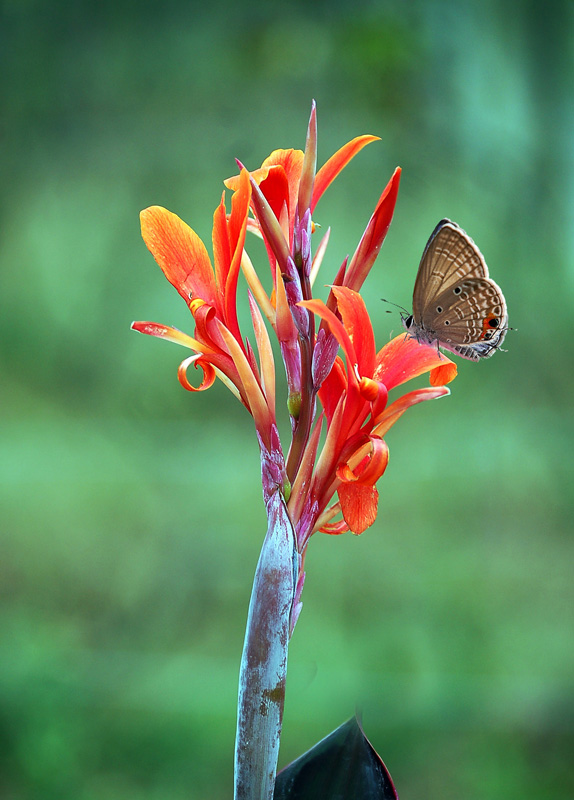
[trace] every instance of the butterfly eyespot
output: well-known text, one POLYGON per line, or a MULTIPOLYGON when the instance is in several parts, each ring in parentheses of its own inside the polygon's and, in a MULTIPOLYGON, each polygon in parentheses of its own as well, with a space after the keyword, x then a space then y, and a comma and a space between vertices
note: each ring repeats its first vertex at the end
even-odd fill
POLYGON ((488 320, 488 323, 489 327, 493 328, 498 327, 499 323, 499 320, 496 318, 492 318, 488 320))
POLYGON ((483 338, 487 340, 492 338, 494 334, 493 333, 492 331, 486 331, 483 338))
POLYGON ((449 320, 445 320, 444 323, 446 326, 450 325, 450 321, 449 320))
POLYGON ((461 294, 462 290, 463 289, 459 286, 457 286, 453 289, 453 293, 456 295, 457 295, 461 294))
POLYGON ((436 311, 438 314, 442 313, 443 309, 441 306, 437 306, 436 311))

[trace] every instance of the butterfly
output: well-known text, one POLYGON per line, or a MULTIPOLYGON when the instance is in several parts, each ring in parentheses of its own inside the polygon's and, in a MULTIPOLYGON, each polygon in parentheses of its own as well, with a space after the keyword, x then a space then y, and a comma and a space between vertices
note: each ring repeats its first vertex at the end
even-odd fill
POLYGON ((491 279, 483 256, 473 240, 456 223, 444 218, 437 225, 429 239, 423 253, 414 286, 412 315, 402 315, 403 324, 408 334, 421 343, 433 343, 466 359, 475 361, 492 356, 501 345, 508 329, 508 317, 505 299, 500 287, 491 279))

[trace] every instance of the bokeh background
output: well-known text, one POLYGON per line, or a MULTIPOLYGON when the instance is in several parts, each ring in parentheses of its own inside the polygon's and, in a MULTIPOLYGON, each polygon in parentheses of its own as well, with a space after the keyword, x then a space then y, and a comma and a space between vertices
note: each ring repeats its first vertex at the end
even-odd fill
POLYGON ((4 0, 1 24, 1 347, 0 796, 9 800, 217 800, 231 797, 237 675, 252 577, 265 529, 253 422, 222 386, 192 397, 176 381, 182 350, 129 331, 131 319, 151 319, 191 330, 188 310, 163 277, 140 239, 138 212, 159 203, 180 214, 209 243, 212 214, 236 156, 253 169, 276 147, 303 147, 311 99, 318 101, 320 165, 345 141, 364 132, 381 136, 352 162, 321 202, 315 219, 334 228, 322 284, 354 247, 394 166, 404 169, 395 220, 364 292, 381 344, 399 327, 398 313, 387 314, 381 296, 408 306, 420 254, 437 221, 448 215, 474 236, 507 297, 512 326, 506 352, 478 365, 462 361, 451 398, 414 408, 388 436, 392 462, 381 484, 380 518, 362 537, 315 537, 310 547, 303 611, 292 642, 280 765, 286 764, 360 709, 367 735, 384 758, 404 799, 518 800, 529 796, 567 800, 573 797, 572 500, 572 338, 568 328, 574 308, 574 5, 568 0, 547 3, 437 0, 262 3, 104 0, 94 4, 39 0, 4 0))

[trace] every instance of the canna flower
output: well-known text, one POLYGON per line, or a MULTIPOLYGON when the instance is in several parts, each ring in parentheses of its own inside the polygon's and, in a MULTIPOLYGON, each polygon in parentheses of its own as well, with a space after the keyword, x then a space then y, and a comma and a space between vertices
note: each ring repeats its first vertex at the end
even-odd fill
POLYGON ((316 112, 313 104, 304 150, 276 150, 251 174, 240 164, 240 173, 224 182, 233 193, 228 214, 224 194, 213 218, 213 265, 199 236, 176 215, 156 205, 141 212, 142 237, 163 272, 188 305, 195 324, 193 337, 172 327, 150 322, 133 322, 133 329, 180 344, 193 352, 179 364, 178 378, 188 391, 205 391, 219 377, 252 415, 259 440, 268 528, 255 576, 240 673, 235 775, 235 798, 272 797, 283 710, 288 642, 301 608, 305 557, 309 540, 315 532, 360 534, 375 522, 378 506, 377 484, 388 464, 387 432, 410 406, 450 394, 447 385, 456 375, 456 365, 435 348, 402 333, 377 351, 372 323, 360 291, 380 251, 394 214, 401 172, 397 167, 382 193, 355 251, 335 272, 326 303, 312 296, 312 286, 327 251, 329 228, 312 255, 311 238, 316 228, 312 217, 319 199, 345 166, 366 145, 379 137, 360 136, 343 146, 316 172, 317 133, 316 112), (285 458, 276 423, 275 366, 268 327, 277 338, 287 380, 291 441, 285 458), (246 251, 247 231, 264 239, 271 273, 272 291, 267 294, 246 251), (237 312, 237 290, 240 271, 247 283, 255 350, 241 329, 237 312), (389 392, 428 372, 431 386, 411 389, 389 403, 389 392), (186 374, 192 364, 204 372, 199 386, 193 387, 186 374))

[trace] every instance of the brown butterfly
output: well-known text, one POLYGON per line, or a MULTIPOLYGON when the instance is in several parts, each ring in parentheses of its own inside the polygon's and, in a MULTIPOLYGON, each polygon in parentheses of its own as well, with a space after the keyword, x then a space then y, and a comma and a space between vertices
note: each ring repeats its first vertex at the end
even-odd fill
POLYGON ((489 276, 488 268, 480 251, 471 238, 455 223, 446 218, 439 222, 428 241, 422 256, 415 283, 413 298, 413 314, 402 318, 404 327, 411 336, 421 343, 433 343, 464 358, 475 361, 492 356, 502 343, 508 329, 508 319, 506 303, 501 289, 489 276))

